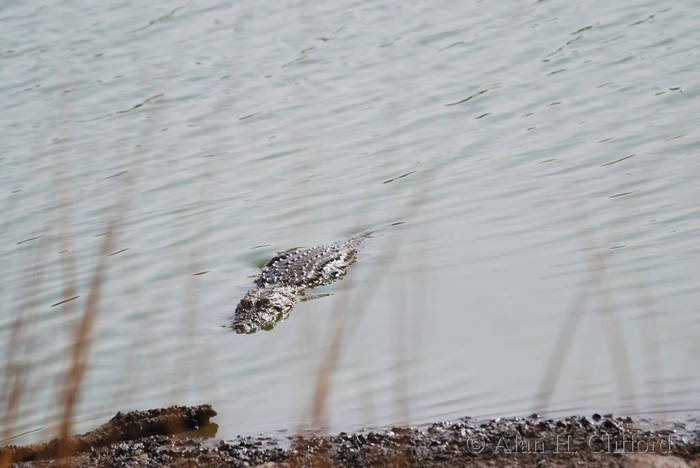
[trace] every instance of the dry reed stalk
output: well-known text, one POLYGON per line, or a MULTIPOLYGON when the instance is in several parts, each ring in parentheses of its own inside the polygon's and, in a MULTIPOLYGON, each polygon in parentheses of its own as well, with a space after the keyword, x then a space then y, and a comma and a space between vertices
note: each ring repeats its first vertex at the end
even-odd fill
POLYGON ((397 295, 395 303, 395 309, 398 316, 395 327, 392 327, 394 339, 394 377, 392 385, 396 398, 399 403, 401 417, 403 421, 409 421, 410 413, 408 398, 408 378, 406 369, 407 365, 407 360, 406 358, 408 350, 406 340, 407 335, 408 315, 406 311, 406 301, 407 293, 404 282, 401 293, 397 295))
MULTIPOLYGON (((113 248, 115 234, 119 218, 115 218, 108 226, 102 245, 100 256, 92 276, 87 299, 83 314, 75 329, 72 357, 69 370, 66 376, 63 397, 63 416, 59 428, 59 440, 68 440, 71 433, 73 413, 79 397, 84 376, 88 362, 92 331, 99 309, 99 301, 106 270, 108 259, 107 255, 113 248)), ((70 447, 62 444, 59 449, 59 457, 64 457, 70 455, 70 447)))
MULTIPOLYGON (((70 228, 72 224, 71 202, 67 185, 63 172, 60 168, 61 164, 54 166, 54 185, 56 188, 56 196, 58 200, 58 223, 61 227, 60 232, 60 243, 62 255, 60 256, 62 271, 63 293, 63 298, 73 298, 78 296, 77 289, 77 279, 73 237, 70 228)), ((77 301, 68 301, 61 306, 65 319, 63 323, 70 324, 75 316, 77 301)), ((66 332, 73 331, 68 328, 66 332)))
MULTIPOLYGON (((323 358, 319 369, 312 401, 311 415, 313 429, 325 428, 326 406, 331 387, 332 378, 335 374, 344 341, 348 340, 354 335, 365 312, 368 308, 383 279, 387 276, 386 272, 393 262, 400 249, 403 240, 400 235, 397 239, 390 239, 385 242, 385 256, 383 262, 377 262, 370 271, 366 284, 370 286, 355 296, 338 304, 338 299, 333 307, 334 319, 337 324, 328 351, 323 358), (350 309, 354 313, 346 313, 350 309)), ((430 184, 440 169, 436 166, 426 171, 423 185, 416 188, 411 199, 405 208, 401 220, 417 214, 423 201, 427 198, 430 191, 430 184)))
MULTIPOLYGON (((189 381, 192 367, 197 359, 206 359, 200 353, 194 354, 190 352, 193 348, 193 333, 199 323, 200 311, 199 277, 197 273, 203 270, 199 259, 205 256, 207 248, 207 236, 210 231, 211 219, 201 214, 201 220, 196 224, 193 245, 189 252, 189 256, 186 269, 187 281, 184 293, 184 302, 185 306, 182 311, 175 355, 175 377, 171 393, 171 399, 176 402, 179 395, 180 385, 189 381)), ((206 184, 211 175, 208 171, 200 177, 202 183, 197 206, 203 206, 206 194, 206 184)), ((202 376, 200 370, 197 375, 202 376)))
POLYGON ((327 426, 325 419, 326 404, 330 390, 331 384, 330 380, 334 374, 339 358, 345 331, 345 321, 341 319, 340 323, 336 329, 328 351, 321 363, 318 373, 312 405, 311 415, 312 419, 312 427, 317 428, 324 428, 327 426))
MULTIPOLYGON (((559 334, 542 378, 535 402, 535 410, 541 412, 546 411, 550 404, 553 391, 562 369, 577 327, 583 315, 587 301, 591 295, 590 288, 597 285, 602 291, 602 296, 597 310, 602 321, 602 325, 615 366, 618 390, 634 400, 634 395, 631 372, 623 333, 616 316, 613 304, 605 260, 598 249, 595 237, 584 228, 577 231, 578 236, 583 252, 590 252, 586 257, 589 273, 589 277, 575 298, 572 311, 559 334)), ((588 224, 588 218, 585 212, 581 212, 578 217, 584 226, 588 224)))
MULTIPOLYGON (((14 429, 18 415, 18 411, 30 371, 30 365, 27 358, 32 355, 34 340, 31 334, 24 338, 25 328, 25 322, 34 323, 38 303, 37 296, 42 281, 43 271, 42 261, 45 251, 46 241, 43 235, 36 250, 36 255, 32 267, 32 271, 21 305, 16 314, 12 327, 6 353, 3 374, 5 378, 0 401, 7 401, 3 421, 2 441, 13 438, 14 429), (16 362, 19 355, 25 356, 26 361, 20 365, 16 362)), ((4 468, 12 462, 7 452, 0 457, 0 468, 4 468)))
MULTIPOLYGON (((175 377, 171 391, 171 400, 178 401, 180 388, 189 380, 189 367, 192 363, 191 356, 185 357, 185 354, 192 349, 192 340, 191 335, 198 322, 199 312, 199 297, 197 285, 195 283, 195 277, 189 276, 184 294, 185 298, 185 306, 182 312, 175 356, 175 362, 174 369, 175 377)), ((173 419, 173 425, 170 429, 171 433, 175 433, 182 432, 185 428, 178 426, 179 421, 173 419)), ((191 253, 190 264, 190 270, 196 271, 194 268, 193 253, 191 253)))
MULTIPOLYGON (((657 312, 656 301, 647 277, 645 268, 640 268, 637 273, 638 281, 635 288, 637 299, 637 307, 643 314, 640 323, 643 342, 648 345, 643 347, 646 352, 645 364, 646 362, 652 374, 652 380, 658 381, 660 386, 660 396, 662 411, 662 415, 665 414, 666 406, 665 386, 662 377, 662 373, 663 367, 656 320, 657 312)), ((632 197, 627 201, 632 205, 635 212, 639 213, 641 208, 637 197, 632 197)), ((642 243, 635 247, 640 251, 639 257, 644 258, 647 250, 646 243, 642 243)))

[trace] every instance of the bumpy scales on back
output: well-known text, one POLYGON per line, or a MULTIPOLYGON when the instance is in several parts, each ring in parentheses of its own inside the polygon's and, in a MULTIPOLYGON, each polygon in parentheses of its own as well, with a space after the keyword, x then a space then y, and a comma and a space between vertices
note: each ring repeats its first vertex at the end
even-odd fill
POLYGON ((287 317, 294 304, 305 289, 330 282, 344 275, 348 266, 355 261, 357 250, 363 238, 357 237, 346 241, 299 250, 285 252, 269 260, 263 268, 261 274, 256 280, 257 288, 249 291, 237 306, 232 327, 238 333, 253 333, 261 329, 269 330, 279 321, 287 317))

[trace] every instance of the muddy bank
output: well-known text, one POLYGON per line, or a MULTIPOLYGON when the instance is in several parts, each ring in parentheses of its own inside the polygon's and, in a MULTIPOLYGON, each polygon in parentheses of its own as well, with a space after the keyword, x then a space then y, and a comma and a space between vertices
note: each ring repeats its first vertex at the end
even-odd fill
MULTIPOLYGON (((255 466, 265 464, 272 466, 509 466, 526 467, 585 466, 636 467, 657 466, 700 467, 700 431, 694 422, 691 427, 681 422, 662 425, 653 421, 596 415, 588 417, 574 416, 559 420, 543 419, 537 416, 480 421, 468 418, 416 427, 405 427, 318 437, 312 436, 283 440, 266 437, 240 437, 227 441, 197 437, 164 435, 165 425, 153 425, 161 432, 148 435, 130 426, 148 427, 139 423, 148 412, 136 412, 115 416, 121 421, 130 421, 127 437, 110 436, 98 438, 100 446, 81 447, 74 456, 62 459, 76 465, 106 466, 255 466)), ((209 417, 216 413, 207 406, 190 409, 188 415, 200 414, 200 418, 176 418, 182 429, 206 428, 209 417)), ((54 466, 59 463, 54 459, 19 462, 17 466, 54 466)), ((171 416, 188 408, 157 410, 171 416)))
POLYGON ((209 419, 217 414, 208 404, 192 407, 174 406, 168 408, 129 412, 125 414, 117 413, 110 421, 87 433, 74 436, 64 440, 55 439, 50 442, 24 446, 10 446, 0 447, 0 461, 11 460, 17 462, 51 459, 93 450, 102 447, 107 447, 117 442, 138 440, 148 436, 181 433, 185 431, 198 429, 203 426, 209 425, 209 419))

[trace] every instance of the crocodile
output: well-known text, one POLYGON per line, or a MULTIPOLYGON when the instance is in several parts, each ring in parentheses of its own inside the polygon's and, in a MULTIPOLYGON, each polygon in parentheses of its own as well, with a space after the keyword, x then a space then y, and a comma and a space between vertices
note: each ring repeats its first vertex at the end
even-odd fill
POLYGON ((236 307, 234 318, 231 326, 235 332, 245 334, 254 333, 260 329, 271 330, 277 322, 287 318, 294 304, 300 300, 307 288, 329 283, 345 275, 347 268, 354 263, 358 248, 365 237, 356 237, 344 241, 303 249, 286 251, 272 258, 263 266, 260 276, 255 280, 256 288, 249 290, 236 307))

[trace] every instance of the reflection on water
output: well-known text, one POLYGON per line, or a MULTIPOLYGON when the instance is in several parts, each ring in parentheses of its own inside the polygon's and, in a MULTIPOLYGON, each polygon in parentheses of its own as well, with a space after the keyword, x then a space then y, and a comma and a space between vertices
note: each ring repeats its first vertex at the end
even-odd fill
POLYGON ((4 350, 0 405, 8 409, 13 389, 22 389, 12 434, 44 428, 19 439, 48 438, 62 416, 62 388, 71 359, 73 331, 88 308, 97 264, 106 259, 82 389, 75 412, 78 431, 90 428, 120 410, 206 402, 216 407, 222 437, 323 423, 333 430, 464 416, 521 415, 540 408, 552 414, 599 412, 681 414, 697 411, 697 278, 700 219, 696 128, 700 120, 694 87, 700 41, 695 10, 689 1, 663 7, 647 2, 579 4, 557 0, 533 3, 293 4, 271 2, 172 6, 159 1, 137 9, 124 4, 11 5, 4 10, 0 86, 3 93, 0 246, 2 262, 0 342, 4 350), (238 336, 225 326, 263 264, 278 251, 336 241, 364 231, 375 232, 345 280, 309 291, 318 298, 297 305, 287 320, 268 333, 238 336), (109 223, 116 220, 113 245, 102 255, 109 223), (322 391, 326 420, 313 419, 322 391))

